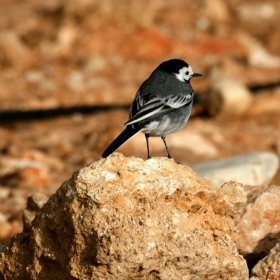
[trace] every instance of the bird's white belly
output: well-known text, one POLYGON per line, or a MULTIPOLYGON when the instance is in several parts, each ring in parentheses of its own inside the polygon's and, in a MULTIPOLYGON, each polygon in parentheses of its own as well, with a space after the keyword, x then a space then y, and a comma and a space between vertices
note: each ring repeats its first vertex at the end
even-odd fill
POLYGON ((178 121, 178 122, 171 121, 173 120, 168 116, 163 116, 159 119, 161 120, 156 120, 149 122, 151 123, 146 124, 142 130, 142 132, 143 132, 150 135, 151 136, 165 136, 173 133, 176 132, 181 129, 186 124, 187 120, 182 122, 178 121))
POLYGON ((162 136, 164 137, 168 135, 178 131, 184 127, 188 120, 191 114, 192 102, 184 106, 165 115, 160 116, 143 124, 143 129, 142 127, 141 131, 150 136, 162 136))

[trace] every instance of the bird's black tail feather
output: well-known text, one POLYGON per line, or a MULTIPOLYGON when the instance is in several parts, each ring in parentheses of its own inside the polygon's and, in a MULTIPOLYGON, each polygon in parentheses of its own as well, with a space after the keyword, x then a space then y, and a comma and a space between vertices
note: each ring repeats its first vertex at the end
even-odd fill
POLYGON ((134 129, 130 126, 127 126, 125 130, 111 143, 107 149, 103 152, 102 157, 105 158, 107 157, 112 153, 119 147, 123 144, 133 136, 141 130, 139 129, 134 129))

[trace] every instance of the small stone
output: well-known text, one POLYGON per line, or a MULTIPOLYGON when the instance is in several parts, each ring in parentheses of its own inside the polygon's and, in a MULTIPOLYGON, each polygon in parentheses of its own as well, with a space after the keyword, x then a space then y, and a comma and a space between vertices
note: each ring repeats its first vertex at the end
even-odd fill
POLYGON ((251 3, 241 3, 243 4, 237 6, 237 10, 240 16, 245 19, 250 19, 256 21, 268 19, 272 17, 277 13, 274 6, 270 3, 259 3, 253 2, 251 3))
POLYGON ((236 116, 241 115, 246 112, 249 108, 252 102, 253 98, 251 93, 249 89, 242 83, 238 81, 231 78, 223 78, 219 77, 218 79, 214 78, 213 86, 213 90, 207 97, 207 101, 205 102, 207 111, 211 115, 217 115, 221 118, 236 116))
POLYGON ((219 0, 216 0, 212 1, 205 1, 204 4, 205 4, 204 9, 203 8, 205 14, 210 18, 213 23, 213 21, 221 23, 230 19, 230 14, 227 3, 226 1, 219 0))
POLYGON ((38 210, 42 208, 43 205, 47 202, 48 198, 48 197, 43 194, 39 193, 38 193, 28 197, 27 206, 27 207, 23 212, 23 217, 24 231, 30 231, 31 229, 31 223, 33 220, 38 210))
POLYGON ((41 193, 37 193, 37 194, 32 195, 28 197, 27 205, 27 209, 33 211, 37 211, 42 208, 43 205, 47 202, 48 198, 48 197, 41 193))
POLYGON ((279 158, 274 153, 266 152, 253 152, 248 154, 239 155, 228 158, 215 160, 203 163, 193 165, 192 168, 203 178, 209 180, 214 184, 220 186, 225 182, 230 181, 234 181, 245 184, 254 186, 268 184, 272 180, 278 169, 279 163, 279 158))
POLYGON ((30 70, 25 73, 25 77, 28 82, 36 84, 42 82, 44 79, 44 74, 40 71, 30 70))
POLYGON ((81 91, 85 90, 85 85, 84 76, 82 72, 74 71, 76 72, 73 72, 67 76, 66 81, 65 81, 67 86, 72 90, 77 91, 81 91))
POLYGON ((10 194, 10 190, 11 189, 7 188, 0 187, 0 199, 6 199, 10 194))
POLYGON ((106 60, 101 56, 94 55, 90 57, 84 67, 84 71, 87 72, 93 72, 103 70, 106 66, 106 60))
POLYGON ((65 24, 59 29, 57 37, 56 47, 56 51, 60 58, 61 57, 73 57, 73 44, 74 46, 78 35, 78 29, 72 24, 67 23, 69 24, 65 24))
POLYGON ((31 222, 34 220, 36 213, 35 211, 31 211, 26 209, 23 211, 23 215, 22 217, 24 228, 24 232, 27 232, 31 230, 31 222))
POLYGON ((0 223, 3 223, 7 221, 7 219, 6 215, 0 212, 0 223))
POLYGON ((39 87, 42 91, 43 90, 50 92, 53 92, 57 90, 57 86, 55 82, 56 81, 53 81, 49 79, 47 79, 43 80, 39 85, 39 87))

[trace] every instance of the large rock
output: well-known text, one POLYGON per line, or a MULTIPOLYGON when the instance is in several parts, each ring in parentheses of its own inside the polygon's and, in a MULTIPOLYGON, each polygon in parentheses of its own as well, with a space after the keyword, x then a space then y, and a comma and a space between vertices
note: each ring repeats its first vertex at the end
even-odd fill
POLYGON ((32 225, 31 231, 19 234, 13 238, 9 244, 2 249, 0 257, 0 279, 169 279, 248 279, 248 270, 245 260, 238 253, 235 243, 235 227, 246 200, 246 195, 242 186, 234 182, 227 183, 221 188, 217 188, 208 181, 201 179, 191 169, 166 158, 155 158, 145 161, 135 158, 128 158, 116 153, 109 157, 93 163, 75 173, 70 180, 66 181, 37 213, 32 225))

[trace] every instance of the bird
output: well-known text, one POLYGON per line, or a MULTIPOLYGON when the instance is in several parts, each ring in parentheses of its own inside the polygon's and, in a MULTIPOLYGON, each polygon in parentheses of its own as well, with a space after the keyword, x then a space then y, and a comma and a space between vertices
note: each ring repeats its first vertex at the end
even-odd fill
POLYGON ((180 59, 171 59, 161 63, 152 73, 148 79, 144 81, 137 92, 129 110, 129 120, 125 123, 126 127, 122 133, 114 140, 102 154, 103 159, 107 157, 132 137, 139 132, 145 133, 148 157, 149 160, 151 157, 149 145, 149 137, 160 137, 164 143, 168 158, 172 158, 170 151, 166 142, 166 136, 182 129, 185 125, 190 117, 194 96, 194 91, 189 81, 194 77, 198 77, 202 75, 193 71, 190 65, 186 62, 180 59))

